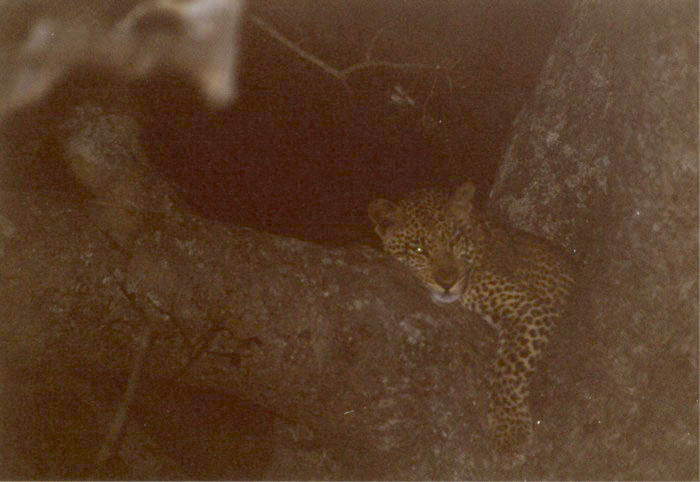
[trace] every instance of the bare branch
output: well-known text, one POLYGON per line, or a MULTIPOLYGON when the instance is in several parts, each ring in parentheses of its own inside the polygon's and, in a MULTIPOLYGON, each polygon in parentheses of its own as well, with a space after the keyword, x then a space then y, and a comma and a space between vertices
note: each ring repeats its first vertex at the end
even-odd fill
POLYGON ((155 329, 154 324, 147 321, 142 331, 141 342, 137 349, 133 362, 128 381, 126 390, 119 404, 108 433, 105 438, 95 460, 95 468, 98 473, 104 465, 111 457, 118 447, 127 417, 129 408, 133 401, 140 381, 146 356, 153 341, 153 336, 155 329))
POLYGON ((438 66, 414 63, 399 63, 387 61, 367 61, 354 64, 341 70, 336 69, 321 59, 303 49, 297 44, 286 37, 258 16, 252 15, 250 18, 253 23, 273 38, 291 50, 304 59, 317 66, 330 75, 345 83, 348 76, 358 71, 375 68, 409 69, 412 70, 443 70, 438 66))
POLYGON ((343 75, 336 69, 329 65, 319 58, 299 47, 298 45, 287 38, 258 16, 252 15, 250 18, 253 23, 283 45, 293 51, 301 57, 317 66, 330 75, 343 81, 343 75))

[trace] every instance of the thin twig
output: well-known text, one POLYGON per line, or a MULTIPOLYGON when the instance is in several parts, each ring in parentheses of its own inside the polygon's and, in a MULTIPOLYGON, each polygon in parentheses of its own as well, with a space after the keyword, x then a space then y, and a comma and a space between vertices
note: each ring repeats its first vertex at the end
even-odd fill
POLYGON ((113 419, 108 433, 96 457, 95 464, 96 469, 99 471, 112 456, 122 435, 129 408, 134 398, 143 371, 143 367, 145 359, 153 340, 153 335, 155 330, 153 322, 147 322, 143 329, 141 343, 136 352, 131 368, 126 390, 120 402, 115 415, 113 419))
POLYGON ((340 71, 340 75, 343 79, 352 74, 360 70, 375 68, 391 68, 396 69, 419 70, 435 70, 440 68, 432 65, 412 63, 398 63, 386 61, 372 61, 368 62, 363 62, 352 65, 340 71))
POLYGON ((250 18, 253 23, 267 33, 272 37, 304 59, 316 65, 332 76, 342 80, 342 75, 338 70, 329 65, 319 58, 304 50, 296 44, 287 38, 258 16, 252 15, 250 18))
MULTIPOLYGON (((145 323, 141 333, 141 344, 137 348, 131 367, 126 389, 118 406, 109 430, 95 459, 95 469, 98 473, 104 468, 104 464, 109 460, 118 449, 123 433, 129 409, 134 399, 143 371, 145 359, 153 343, 156 329, 156 321, 149 318, 148 314, 120 283, 117 283, 117 287, 122 294, 140 314, 145 323)), ((164 313, 154 302, 154 307, 164 313)))
POLYGON ((380 68, 382 67, 400 69, 417 69, 434 70, 438 67, 432 65, 411 63, 398 63, 386 61, 367 61, 355 64, 341 70, 335 68, 330 65, 321 59, 306 51, 290 40, 258 16, 253 15, 249 18, 253 23, 273 38, 304 59, 317 66, 330 75, 340 80, 344 83, 348 76, 360 70, 374 68, 380 68))
POLYGON ((386 25, 377 30, 373 37, 370 41, 365 53, 365 61, 371 61, 374 47, 378 41, 379 37, 382 35, 386 28, 386 25))

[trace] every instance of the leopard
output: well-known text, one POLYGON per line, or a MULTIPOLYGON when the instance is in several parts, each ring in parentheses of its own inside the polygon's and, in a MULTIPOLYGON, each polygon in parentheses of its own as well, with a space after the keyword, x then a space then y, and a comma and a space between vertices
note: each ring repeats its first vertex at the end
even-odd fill
POLYGON ((531 381, 557 323, 564 316, 574 282, 574 266, 569 253, 549 240, 509 226, 497 220, 475 204, 475 184, 467 180, 456 189, 419 189, 396 203, 382 198, 371 201, 368 210, 369 217, 386 253, 395 258, 426 287, 435 303, 446 304, 457 302, 492 326, 497 336, 495 353, 488 378, 488 398, 487 421, 493 453, 522 457, 533 440, 533 419, 529 401, 531 381))

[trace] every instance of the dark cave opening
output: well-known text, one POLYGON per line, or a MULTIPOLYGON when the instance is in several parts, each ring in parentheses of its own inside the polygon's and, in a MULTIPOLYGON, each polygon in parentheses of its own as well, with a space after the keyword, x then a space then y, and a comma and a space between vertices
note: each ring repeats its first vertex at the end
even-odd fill
POLYGON ((529 97, 568 5, 564 2, 443 2, 438 9, 431 5, 367 1, 342 7, 334 1, 315 7, 278 4, 276 8, 253 2, 250 13, 266 18, 304 50, 338 69, 366 61, 368 45, 373 46, 372 61, 421 65, 415 69, 383 66, 364 69, 346 78, 349 87, 247 23, 243 35, 243 54, 239 76, 239 97, 233 105, 221 111, 210 111, 186 79, 165 74, 137 84, 147 114, 143 116, 144 140, 151 158, 181 189, 189 202, 209 218, 318 242, 341 244, 374 242, 366 217, 366 206, 374 197, 396 197, 419 187, 459 185, 466 177, 476 183, 482 200, 493 181, 515 115, 529 97))
POLYGON ((363 1, 350 3, 333 0, 318 5, 294 2, 250 2, 248 18, 261 18, 297 47, 336 72, 351 67, 357 69, 341 81, 248 21, 244 23, 237 85, 239 96, 234 103, 217 111, 208 106, 192 82, 180 73, 161 72, 138 81, 128 81, 98 68, 76 68, 41 101, 16 112, 3 129, 10 129, 13 148, 37 161, 19 166, 20 174, 5 175, 20 189, 74 189, 76 183, 61 162, 61 140, 50 134, 74 104, 94 97, 107 104, 129 97, 142 129, 141 140, 151 162, 175 184, 189 204, 209 219, 321 243, 337 245, 377 243, 367 219, 366 207, 375 197, 397 198, 420 187, 457 187, 467 178, 478 186, 477 202, 484 203, 507 143, 514 118, 530 96, 570 3, 557 1, 533 2, 448 1, 435 4, 363 1))

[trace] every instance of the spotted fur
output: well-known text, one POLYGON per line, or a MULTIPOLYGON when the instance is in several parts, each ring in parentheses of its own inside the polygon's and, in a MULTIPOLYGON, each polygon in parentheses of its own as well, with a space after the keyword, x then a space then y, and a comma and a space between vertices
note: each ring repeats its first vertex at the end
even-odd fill
POLYGON ((532 440, 532 419, 528 402, 530 381, 557 320, 561 316, 573 283, 571 267, 564 253, 547 241, 527 233, 506 228, 490 220, 482 213, 473 208, 474 185, 466 183, 453 193, 431 190, 421 190, 396 203, 382 199, 376 200, 369 205, 369 215, 386 251, 398 259, 426 286, 436 303, 449 303, 459 300, 466 308, 482 317, 498 331, 498 343, 490 389, 488 420, 496 447, 500 452, 520 453, 532 440))

